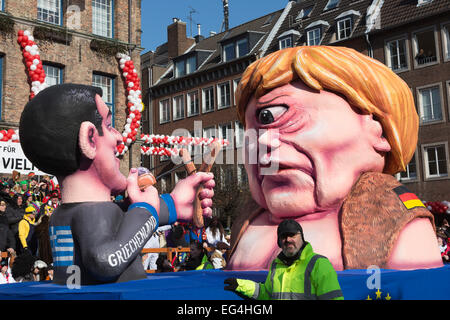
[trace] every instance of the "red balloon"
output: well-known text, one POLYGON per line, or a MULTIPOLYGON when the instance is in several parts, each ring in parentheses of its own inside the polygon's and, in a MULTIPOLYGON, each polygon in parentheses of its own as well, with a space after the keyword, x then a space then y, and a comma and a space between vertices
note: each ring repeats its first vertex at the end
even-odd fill
POLYGON ((24 31, 22 30, 18 30, 18 36, 23 36, 24 35, 24 31))
POLYGON ((28 41, 28 36, 24 35, 23 36, 22 38, 23 42, 27 43, 28 41))

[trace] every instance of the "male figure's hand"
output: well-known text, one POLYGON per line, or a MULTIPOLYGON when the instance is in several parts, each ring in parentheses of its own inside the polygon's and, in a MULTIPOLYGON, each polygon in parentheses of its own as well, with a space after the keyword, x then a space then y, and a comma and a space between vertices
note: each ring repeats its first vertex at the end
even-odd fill
POLYGON ((193 219, 194 211, 194 204, 197 194, 197 190, 202 185, 203 189, 199 194, 199 198, 201 201, 201 206, 203 210, 203 216, 208 217, 212 216, 212 198, 214 195, 213 189, 215 185, 214 177, 213 173, 197 172, 178 182, 170 195, 171 195, 174 201, 177 213, 177 220, 190 221, 193 219))
POLYGON ((145 190, 141 191, 138 182, 138 171, 136 168, 132 168, 127 179, 127 188, 128 196, 131 202, 132 203, 141 202, 145 202, 149 204, 154 207, 159 214, 160 205, 160 201, 157 189, 152 186, 148 186, 145 190))

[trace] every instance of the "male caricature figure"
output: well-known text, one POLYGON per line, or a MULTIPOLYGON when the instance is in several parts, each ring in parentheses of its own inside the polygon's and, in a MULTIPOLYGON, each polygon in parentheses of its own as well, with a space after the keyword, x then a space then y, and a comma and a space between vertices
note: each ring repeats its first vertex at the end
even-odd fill
POLYGON ((157 190, 152 186, 141 191, 137 184, 138 174, 137 169, 132 168, 127 179, 119 170, 119 160, 116 156, 117 146, 122 140, 122 136, 112 125, 111 112, 101 98, 102 92, 100 88, 76 84, 63 84, 49 87, 38 94, 25 106, 20 123, 20 141, 25 154, 30 161, 41 170, 57 177, 61 188, 62 203, 52 214, 50 222, 50 236, 55 270, 54 275, 54 282, 64 285, 73 271, 79 268, 81 285, 134 280, 145 278, 145 272, 139 254, 145 244, 159 225, 170 224, 178 220, 191 220, 193 213, 192 204, 195 198, 197 186, 203 185, 204 191, 200 196, 204 216, 210 216, 214 184, 213 175, 200 172, 179 182, 171 193, 159 196, 157 190), (118 206, 111 201, 111 195, 127 190, 131 204, 127 212, 123 212, 118 206))
POLYGON ((232 226, 233 253, 229 265, 233 270, 267 269, 280 250, 275 245, 277 225, 284 219, 293 218, 303 226, 305 237, 318 253, 328 257, 336 270, 366 268, 371 265, 377 265, 381 268, 406 269, 442 267, 436 243, 433 217, 420 200, 397 181, 392 175, 405 169, 416 149, 418 130, 418 118, 411 92, 406 83, 383 64, 349 48, 318 46, 304 46, 277 51, 254 62, 245 71, 236 92, 239 118, 247 130, 257 131, 257 143, 246 144, 247 153, 259 155, 256 163, 245 162, 251 193, 259 208, 252 212, 245 209, 232 226), (277 167, 277 172, 270 174, 262 174, 267 167, 277 167))

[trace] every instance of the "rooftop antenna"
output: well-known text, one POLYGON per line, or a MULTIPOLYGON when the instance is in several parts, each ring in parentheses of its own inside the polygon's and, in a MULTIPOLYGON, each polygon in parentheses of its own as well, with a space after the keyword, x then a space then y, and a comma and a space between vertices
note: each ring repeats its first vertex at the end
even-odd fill
POLYGON ((224 16, 224 19, 222 25, 221 32, 225 27, 225 31, 227 31, 229 28, 229 11, 228 0, 222 0, 224 16))
POLYGON ((196 21, 192 19, 192 14, 194 13, 198 13, 195 9, 190 6, 188 7, 190 8, 188 20, 190 21, 190 37, 192 37, 192 23, 196 21))

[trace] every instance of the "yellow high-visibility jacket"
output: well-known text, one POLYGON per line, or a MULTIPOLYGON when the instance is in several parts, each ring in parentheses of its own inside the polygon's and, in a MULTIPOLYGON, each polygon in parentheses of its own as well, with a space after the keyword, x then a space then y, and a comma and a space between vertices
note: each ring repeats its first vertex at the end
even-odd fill
POLYGON ((30 218, 29 215, 25 214, 23 219, 19 222, 18 229, 18 231, 19 239, 24 249, 28 246, 27 242, 29 242, 33 233, 35 220, 30 218))
POLYGON ((336 272, 329 260, 325 257, 314 253, 311 245, 307 243, 297 260, 289 266, 277 257, 272 263, 265 282, 261 283, 243 279, 237 279, 238 285, 236 291, 250 298, 261 300, 314 300, 318 299, 329 300, 343 300, 344 298, 338 281, 336 272))

